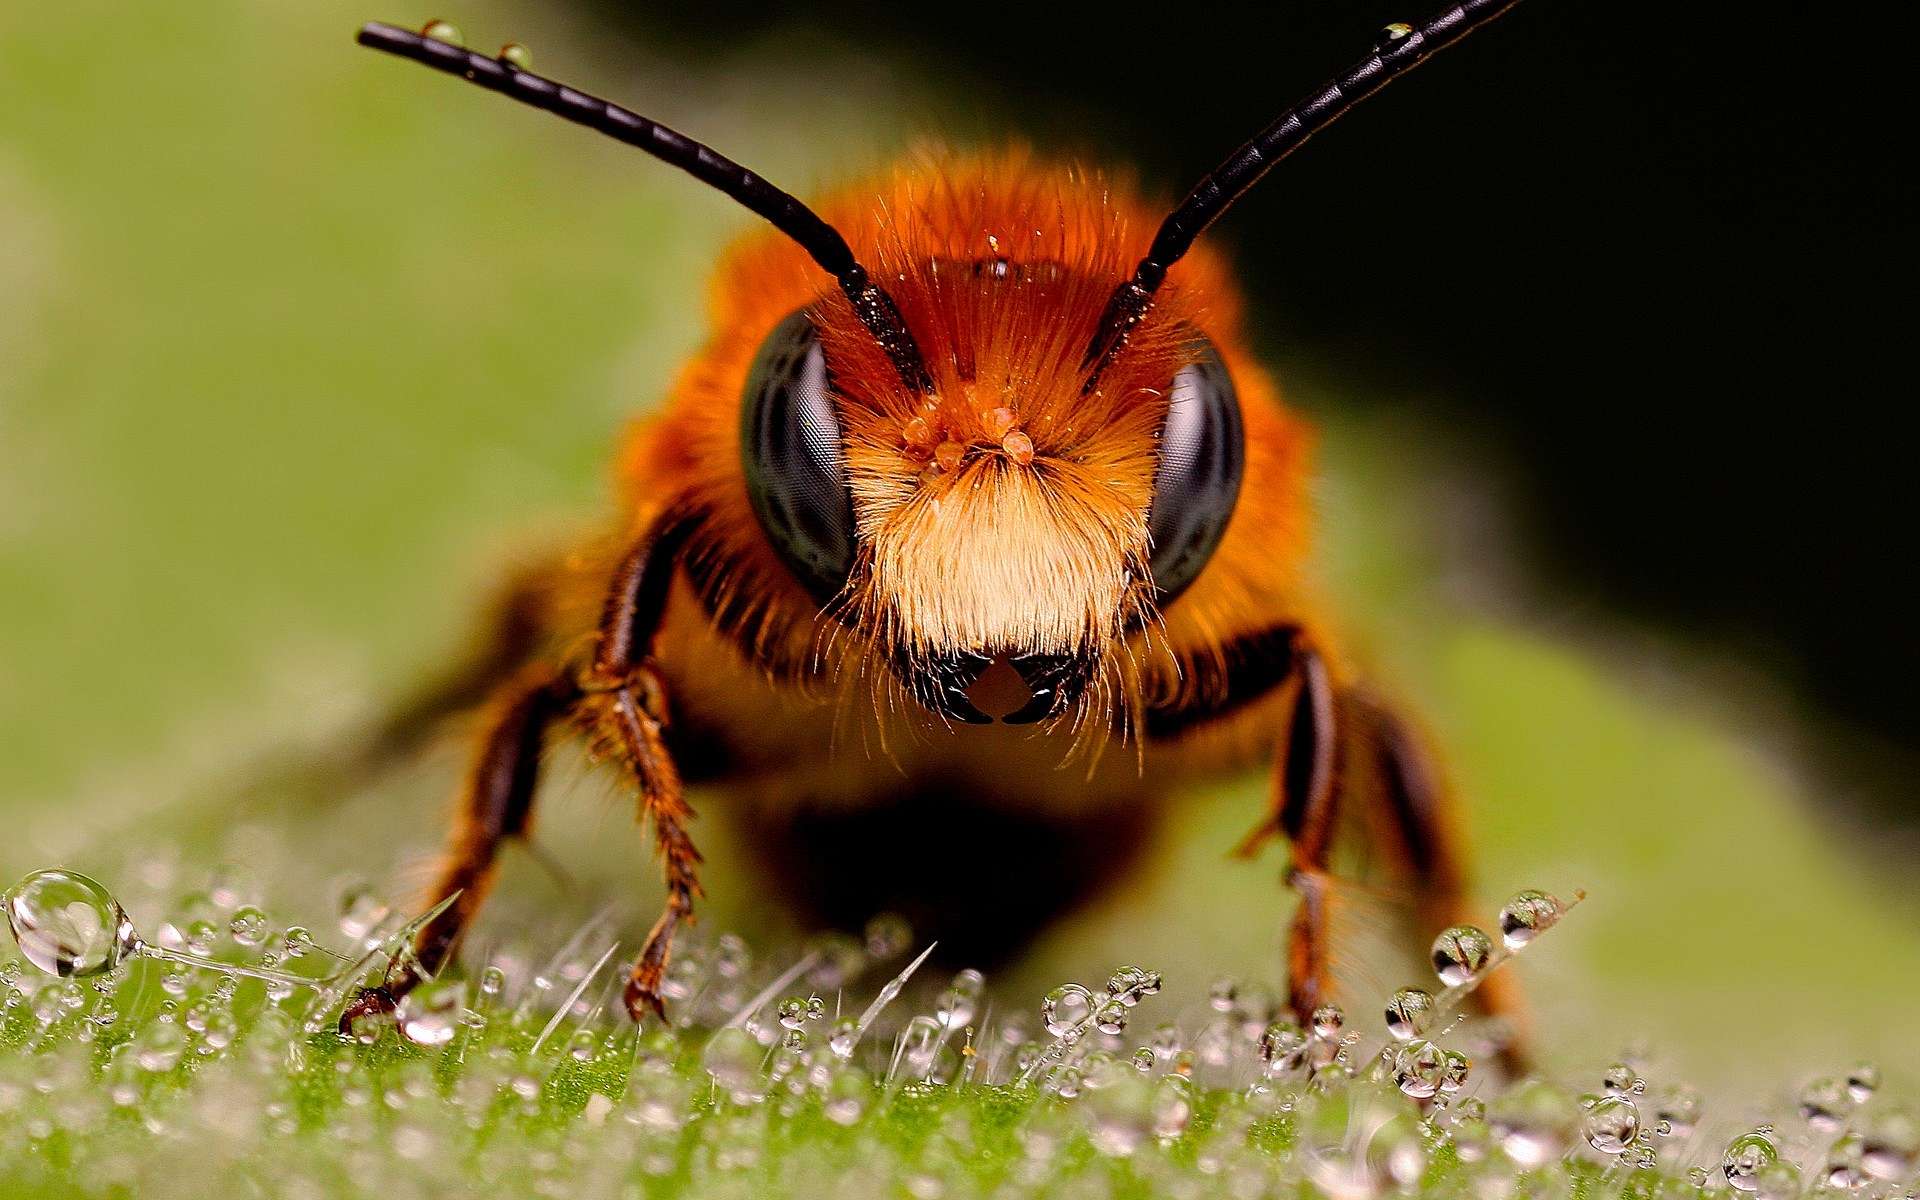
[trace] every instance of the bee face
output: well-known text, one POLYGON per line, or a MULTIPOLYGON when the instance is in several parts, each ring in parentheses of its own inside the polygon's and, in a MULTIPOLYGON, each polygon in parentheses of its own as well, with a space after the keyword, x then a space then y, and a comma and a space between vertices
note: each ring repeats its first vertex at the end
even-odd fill
POLYGON ((901 389, 895 377, 840 364, 839 353, 857 355, 863 340, 826 304, 791 313, 766 334, 747 376, 740 409, 743 468, 752 509, 770 545, 816 601, 874 646, 907 692, 937 716, 968 723, 1026 723, 1067 715, 1114 659, 1123 640, 1181 593, 1203 571, 1236 506, 1245 459, 1239 403, 1225 361, 1197 328, 1175 325, 1148 339, 1092 387, 1078 328, 1098 320, 1096 301, 1112 284, 1078 280, 1053 263, 1018 269, 1002 259, 974 263, 930 262, 921 289, 895 284, 904 298, 940 287, 940 311, 951 319, 918 337, 934 348, 925 391, 901 389), (1001 677, 994 702, 981 700, 977 686, 991 671, 1001 677))

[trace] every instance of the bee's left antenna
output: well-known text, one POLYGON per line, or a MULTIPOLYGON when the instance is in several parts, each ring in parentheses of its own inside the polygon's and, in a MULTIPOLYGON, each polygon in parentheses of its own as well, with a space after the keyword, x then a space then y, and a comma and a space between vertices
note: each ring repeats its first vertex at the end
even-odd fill
POLYGON ((1514 6, 1519 0, 1460 0, 1418 25, 1398 23, 1385 27, 1368 56, 1325 83, 1280 116, 1196 184, 1176 209, 1165 218, 1145 256, 1112 294, 1083 360, 1089 369, 1085 386, 1091 390, 1105 365, 1125 341, 1127 333, 1145 316, 1170 267, 1185 255, 1196 239, 1280 160, 1296 150, 1321 129, 1401 75, 1514 6))
POLYGON ((707 146, 625 108, 524 70, 504 59, 485 57, 453 43, 381 23, 368 23, 356 37, 361 45, 407 58, 598 131, 681 169, 761 216, 805 249, 815 262, 834 277, 860 319, 885 350, 906 386, 917 391, 931 391, 931 380, 918 347, 893 299, 870 278, 842 234, 796 198, 707 146))

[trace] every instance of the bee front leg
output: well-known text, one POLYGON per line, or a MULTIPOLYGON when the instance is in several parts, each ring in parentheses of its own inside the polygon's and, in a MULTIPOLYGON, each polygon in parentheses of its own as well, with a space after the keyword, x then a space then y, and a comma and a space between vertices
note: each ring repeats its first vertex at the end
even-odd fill
POLYGON ((636 1021, 648 1012, 664 1019, 660 988, 678 928, 692 917, 694 901, 703 894, 697 873, 701 858, 686 829, 693 816, 664 736, 668 718, 666 682, 650 661, 651 643, 661 621, 678 557, 694 525, 689 511, 675 507, 654 521, 619 565, 603 611, 595 657, 580 681, 583 698, 576 715, 597 753, 618 760, 631 772, 642 815, 651 820, 666 887, 665 907, 649 934, 624 991, 625 1006, 636 1021))
POLYGON ((396 961, 379 987, 365 990, 349 1004, 340 1021, 343 1030, 362 1014, 391 1009, 405 993, 442 968, 465 929, 482 905, 495 877, 498 850, 504 838, 524 835, 529 827, 545 736, 552 723, 572 706, 578 694, 571 682, 547 668, 529 668, 495 694, 471 768, 461 786, 454 825, 428 903, 458 894, 453 904, 422 930, 415 940, 413 961, 396 961))

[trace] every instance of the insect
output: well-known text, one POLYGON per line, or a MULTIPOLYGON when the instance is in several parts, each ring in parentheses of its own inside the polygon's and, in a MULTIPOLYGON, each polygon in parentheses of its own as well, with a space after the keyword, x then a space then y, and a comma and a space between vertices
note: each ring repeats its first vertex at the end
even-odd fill
POLYGON ((394 721, 412 732, 442 712, 479 704, 484 717, 434 891, 459 899, 420 935, 415 958, 355 1004, 380 1007, 444 964, 487 895, 502 842, 530 830, 543 746, 571 730, 626 774, 663 869, 666 899, 623 992, 631 1015, 663 1014, 662 981, 677 935, 703 893, 685 785, 711 783, 771 877, 821 921, 846 924, 889 905, 923 920, 959 954, 989 959, 1110 880, 1152 840, 1167 795, 1187 780, 1272 762, 1272 807, 1242 850, 1284 834, 1297 903, 1286 964, 1290 1006, 1304 1016, 1328 998, 1335 831, 1363 829, 1411 881, 1424 916, 1450 924, 1464 909, 1461 855, 1440 781, 1408 725, 1340 660, 1305 590, 1310 432, 1248 352, 1227 263, 1195 239, 1279 160, 1386 83, 1510 8, 1517 0, 1470 0, 1417 25, 1389 25, 1360 61, 1265 127, 1161 218, 1107 176, 1021 154, 923 156, 810 207, 687 136, 525 69, 517 51, 490 58, 436 37, 370 23, 358 39, 609 135, 696 176, 773 226, 735 246, 718 269, 708 341, 620 451, 621 504, 604 538, 509 587, 481 653, 394 721), (977 873, 943 880, 910 850, 932 821, 997 848, 977 873))

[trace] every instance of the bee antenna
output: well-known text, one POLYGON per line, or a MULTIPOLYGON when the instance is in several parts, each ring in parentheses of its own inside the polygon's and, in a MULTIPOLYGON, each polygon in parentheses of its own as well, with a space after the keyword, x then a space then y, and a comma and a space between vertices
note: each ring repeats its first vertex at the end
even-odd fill
POLYGON ((1144 317, 1169 268, 1189 250, 1194 241, 1276 164, 1303 144, 1315 133, 1401 75, 1514 6, 1519 0, 1468 0, 1453 5, 1418 26, 1392 23, 1382 31, 1369 55, 1295 104, 1198 182, 1179 205, 1164 219, 1147 253, 1128 280, 1118 286, 1106 306, 1083 362, 1090 368, 1086 386, 1090 390, 1131 329, 1144 317))
POLYGON ((510 61, 483 56, 447 41, 380 23, 367 23, 356 36, 361 45, 409 59, 596 130, 682 170, 740 203, 795 241, 838 282, 857 315, 887 353, 905 385, 918 391, 931 391, 931 379, 917 345, 892 297, 869 277, 842 234, 796 198, 701 143, 620 106, 519 68, 510 61))

